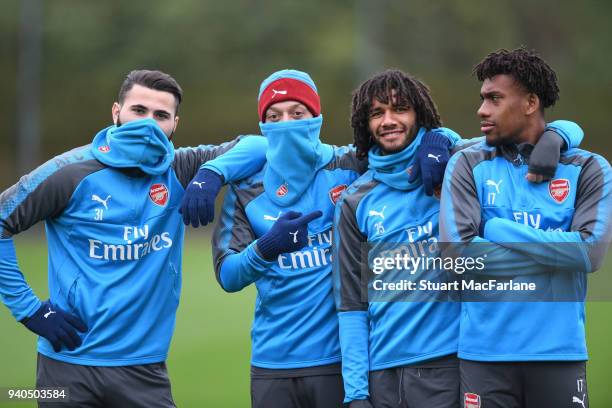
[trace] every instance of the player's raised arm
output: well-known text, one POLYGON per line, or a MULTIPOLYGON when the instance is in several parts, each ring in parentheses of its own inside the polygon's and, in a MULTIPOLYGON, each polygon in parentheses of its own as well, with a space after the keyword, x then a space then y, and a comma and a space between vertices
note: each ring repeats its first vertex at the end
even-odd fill
POLYGON ((260 170, 265 162, 265 156, 267 145, 266 139, 260 136, 250 135, 252 136, 242 136, 218 146, 210 145, 203 145, 193 148, 182 148, 177 150, 174 166, 178 179, 186 190, 179 211, 182 215, 185 226, 190 224, 194 227, 203 226, 213 221, 215 200, 223 184, 239 180, 249 176, 260 170))
MULTIPOLYGON (((457 133, 450 129, 441 127, 433 130, 425 135, 417 151, 417 160, 409 180, 413 181, 421 177, 425 188, 426 194, 431 196, 435 189, 441 188, 443 177, 450 155, 484 141, 484 137, 477 137, 469 139, 462 139, 457 133)), ((579 146, 585 134, 578 124, 565 120, 557 120, 548 124, 542 136, 535 145, 529 162, 529 171, 526 177, 530 182, 539 183, 550 179, 555 175, 561 153, 569 148, 575 148, 579 146)))

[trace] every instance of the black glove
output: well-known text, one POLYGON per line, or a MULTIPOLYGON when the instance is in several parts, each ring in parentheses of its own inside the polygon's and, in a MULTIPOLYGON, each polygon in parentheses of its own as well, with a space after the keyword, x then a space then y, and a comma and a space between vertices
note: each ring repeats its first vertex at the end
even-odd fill
POLYGON ((527 180, 538 183, 552 179, 556 172, 558 166, 561 150, 565 147, 565 143, 562 137, 552 130, 546 130, 542 135, 532 151, 529 160, 527 180))
POLYGON ((76 316, 70 314, 55 306, 48 300, 41 305, 41 306, 35 314, 21 321, 29 330, 47 339, 53 346, 55 352, 59 352, 64 345, 70 352, 79 346, 83 343, 77 332, 86 332, 88 329, 84 322, 76 316))
POLYGON ((300 249, 306 246, 307 242, 308 232, 307 228, 309 222, 322 216, 322 211, 315 211, 305 215, 299 212, 290 211, 281 215, 268 232, 257 240, 257 248, 264 259, 271 260, 277 258, 280 254, 292 252, 300 249))

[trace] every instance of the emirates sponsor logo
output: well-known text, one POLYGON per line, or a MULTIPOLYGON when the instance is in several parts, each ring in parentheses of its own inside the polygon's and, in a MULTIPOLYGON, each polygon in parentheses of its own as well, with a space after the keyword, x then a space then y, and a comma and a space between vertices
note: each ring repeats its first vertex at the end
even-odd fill
POLYGON ((555 179, 550 181, 549 186, 549 193, 552 198, 558 203, 562 203, 566 200, 569 195, 570 189, 570 183, 568 179, 555 179))
POLYGON ((97 239, 88 238, 89 254, 89 258, 107 261, 136 261, 145 257, 151 254, 171 248, 173 244, 172 238, 169 232, 151 233, 149 227, 146 223, 144 226, 124 227, 123 239, 123 243, 120 241, 112 243, 107 243, 97 239))
POLYGON ((332 229, 313 235, 308 236, 308 244, 303 250, 279 255, 277 260, 279 268, 288 270, 292 269, 294 270, 308 268, 317 268, 331 264, 332 240, 332 229))
POLYGON ((153 203, 159 206, 164 206, 167 204, 169 196, 169 192, 167 188, 164 184, 153 184, 150 188, 149 197, 153 203))

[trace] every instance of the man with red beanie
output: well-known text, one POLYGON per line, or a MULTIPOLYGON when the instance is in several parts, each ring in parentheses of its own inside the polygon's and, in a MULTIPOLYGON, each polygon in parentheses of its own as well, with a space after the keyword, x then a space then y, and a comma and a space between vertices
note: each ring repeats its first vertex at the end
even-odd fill
POLYGON ((253 407, 310 407, 325 408, 340 407, 344 397, 340 363, 341 359, 331 277, 331 243, 334 206, 341 193, 365 168, 365 162, 357 160, 353 150, 346 147, 336 147, 320 142, 320 132, 323 118, 317 88, 308 74, 293 70, 283 70, 273 74, 261 84, 258 105, 261 132, 268 139, 267 162, 263 169, 252 177, 231 185, 227 192, 221 216, 213 237, 213 247, 217 280, 225 291, 236 292, 254 282, 258 291, 252 333, 251 390, 253 407))

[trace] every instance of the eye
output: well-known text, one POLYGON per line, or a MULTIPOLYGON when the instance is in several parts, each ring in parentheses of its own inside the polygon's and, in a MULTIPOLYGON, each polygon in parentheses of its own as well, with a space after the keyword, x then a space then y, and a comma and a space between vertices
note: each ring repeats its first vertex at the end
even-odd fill
POLYGON ((377 118, 382 116, 382 111, 380 110, 373 110, 375 111, 370 111, 369 116, 370 120, 371 119, 377 118))
POLYGON ((404 113, 410 111, 411 107, 409 106, 396 106, 395 108, 395 112, 400 113, 404 113))
POLYGON ((295 110, 293 114, 295 117, 299 117, 303 116, 304 112, 300 110, 295 110))
POLYGON ((266 116, 266 121, 269 121, 274 122, 278 121, 279 117, 279 115, 275 113, 267 113, 266 116))
POLYGON ((146 112, 146 110, 144 108, 140 107, 135 107, 131 110, 137 114, 145 114, 146 112))
POLYGON ((161 120, 167 120, 171 117, 168 114, 164 113, 156 113, 156 117, 161 120))

